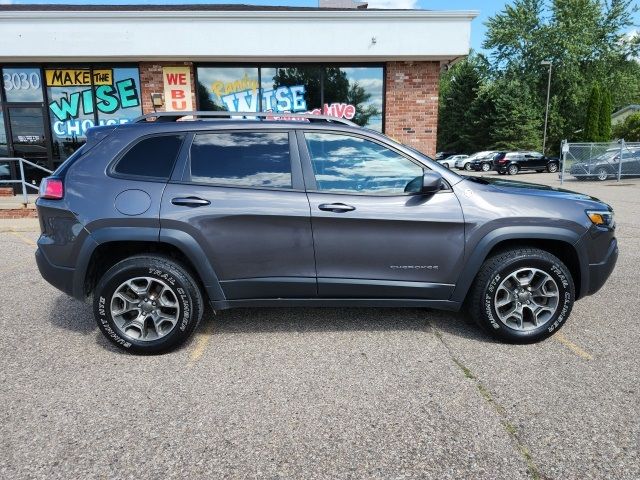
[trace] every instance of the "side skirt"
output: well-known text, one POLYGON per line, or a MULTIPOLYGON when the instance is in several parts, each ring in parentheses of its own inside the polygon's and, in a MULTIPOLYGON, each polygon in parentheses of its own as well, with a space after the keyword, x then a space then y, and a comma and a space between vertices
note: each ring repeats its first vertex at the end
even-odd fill
POLYGON ((384 307, 399 308, 404 307, 413 308, 417 307, 451 311, 459 311, 463 303, 446 300, 404 299, 365 299, 359 298, 355 299, 347 298, 280 298, 276 299, 250 299, 215 301, 211 302, 213 310, 222 310, 241 307, 249 308, 252 307, 364 307, 368 308, 377 307, 384 307))

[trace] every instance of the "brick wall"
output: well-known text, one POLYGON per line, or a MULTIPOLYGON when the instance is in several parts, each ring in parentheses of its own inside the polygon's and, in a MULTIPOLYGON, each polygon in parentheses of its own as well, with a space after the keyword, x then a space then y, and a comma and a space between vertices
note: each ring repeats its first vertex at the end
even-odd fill
POLYGON ((409 145, 431 156, 435 156, 436 148, 437 122, 438 114, 438 84, 440 69, 440 62, 388 62, 386 71, 385 130, 386 134, 402 143, 409 145))
MULTIPOLYGON (((192 101, 194 110, 197 108, 196 103, 196 94, 197 90, 195 84, 194 68, 192 62, 143 62, 139 64, 141 85, 141 89, 143 113, 145 114, 154 112, 151 97, 151 93, 164 93, 164 87, 162 75, 162 68, 165 66, 190 66, 190 77, 192 93, 192 101)), ((156 111, 165 111, 164 107, 159 107, 156 111)))

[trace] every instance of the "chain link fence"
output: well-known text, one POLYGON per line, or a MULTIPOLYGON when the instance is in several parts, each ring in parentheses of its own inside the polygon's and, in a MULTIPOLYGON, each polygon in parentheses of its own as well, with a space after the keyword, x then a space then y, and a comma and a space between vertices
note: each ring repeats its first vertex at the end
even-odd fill
POLYGON ((560 178, 562 184, 566 181, 598 181, 615 180, 619 181, 624 178, 640 177, 640 143, 629 143, 622 140, 615 142, 589 143, 574 143, 563 141, 561 150, 562 154, 560 178))

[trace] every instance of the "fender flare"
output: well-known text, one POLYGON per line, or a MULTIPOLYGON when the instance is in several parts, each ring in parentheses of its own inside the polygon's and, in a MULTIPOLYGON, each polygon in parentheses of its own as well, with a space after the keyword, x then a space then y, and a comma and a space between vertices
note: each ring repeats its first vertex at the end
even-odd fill
POLYGON ((585 288, 588 284, 588 257, 586 251, 583 251, 581 239, 582 235, 566 228, 537 226, 510 226, 496 229, 488 233, 475 245, 462 270, 455 288, 450 299, 452 301, 463 302, 479 270, 493 248, 498 244, 506 240, 552 240, 561 241, 571 246, 576 252, 579 262, 581 280, 580 285, 580 292, 586 292, 585 288))
POLYGON ((101 228, 91 231, 81 248, 78 256, 79 260, 74 277, 73 288, 73 297, 83 300, 85 295, 84 286, 86 273, 89 267, 89 262, 95 249, 101 244, 118 241, 131 242, 140 241, 158 243, 164 243, 174 246, 187 257, 195 269, 209 296, 212 301, 217 301, 226 299, 219 282, 218 277, 204 252, 196 240, 185 232, 169 229, 162 229, 155 227, 133 227, 114 226, 101 228))

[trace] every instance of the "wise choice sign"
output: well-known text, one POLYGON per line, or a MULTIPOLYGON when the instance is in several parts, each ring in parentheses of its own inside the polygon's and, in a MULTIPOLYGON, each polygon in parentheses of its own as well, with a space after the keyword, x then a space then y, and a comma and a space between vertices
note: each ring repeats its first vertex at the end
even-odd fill
POLYGON ((95 126, 94 115, 97 109, 100 119, 98 124, 103 125, 126 123, 130 117, 139 114, 141 102, 136 80, 132 78, 115 79, 113 69, 46 69, 45 74, 46 85, 49 89, 50 102, 49 107, 52 119, 52 125, 55 135, 59 137, 72 137, 85 136, 87 129, 95 126), (122 119, 116 116, 121 110, 136 108, 134 115, 123 115, 122 119), (100 113, 104 114, 110 118, 100 118, 100 113))

